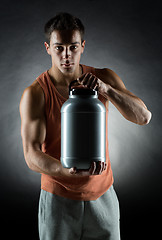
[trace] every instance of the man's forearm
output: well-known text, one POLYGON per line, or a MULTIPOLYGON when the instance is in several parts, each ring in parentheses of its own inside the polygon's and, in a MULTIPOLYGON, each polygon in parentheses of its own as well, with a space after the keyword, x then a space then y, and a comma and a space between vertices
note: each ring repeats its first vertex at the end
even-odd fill
POLYGON ((150 121, 151 117, 151 112, 143 106, 145 106, 146 105, 142 104, 142 100, 138 99, 138 97, 136 97, 129 95, 110 86, 108 86, 107 91, 107 96, 109 100, 110 100, 126 119, 137 124, 142 125, 146 124, 150 121))
POLYGON ((39 173, 43 173, 52 176, 63 176, 62 170, 62 166, 60 161, 57 159, 45 153, 44 153, 40 150, 33 150, 29 152, 26 154, 25 159, 30 169, 39 173))

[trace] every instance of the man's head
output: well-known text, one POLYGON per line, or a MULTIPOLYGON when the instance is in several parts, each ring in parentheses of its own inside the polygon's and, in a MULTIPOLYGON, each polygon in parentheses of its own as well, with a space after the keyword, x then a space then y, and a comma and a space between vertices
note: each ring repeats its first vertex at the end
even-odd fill
POLYGON ((51 55, 52 62, 52 66, 56 66, 59 70, 65 74, 74 72, 74 71, 79 64, 81 55, 83 53, 85 44, 84 35, 84 27, 81 21, 77 18, 68 13, 59 13, 53 18, 48 21, 45 25, 44 29, 46 40, 44 44, 46 48, 48 54, 51 55), (68 67, 69 66, 65 66, 62 64, 67 64, 70 63, 72 64, 68 67))

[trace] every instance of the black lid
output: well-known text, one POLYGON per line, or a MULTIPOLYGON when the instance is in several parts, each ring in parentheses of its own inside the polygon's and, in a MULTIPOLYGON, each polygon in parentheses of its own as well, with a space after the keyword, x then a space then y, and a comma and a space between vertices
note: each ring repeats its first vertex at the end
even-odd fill
POLYGON ((86 88, 82 88, 78 89, 80 88, 76 89, 74 88, 70 90, 70 95, 97 95, 97 91, 93 89, 86 88))
POLYGON ((71 88, 72 84, 77 82, 79 81, 76 80, 72 81, 69 85, 69 95, 98 95, 98 88, 97 86, 96 90, 88 88, 71 88))

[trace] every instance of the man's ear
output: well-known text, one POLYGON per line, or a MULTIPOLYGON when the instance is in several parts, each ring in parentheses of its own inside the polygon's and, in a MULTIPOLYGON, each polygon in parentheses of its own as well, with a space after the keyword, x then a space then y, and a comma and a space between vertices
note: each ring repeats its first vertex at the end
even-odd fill
POLYGON ((48 54, 51 55, 51 52, 49 44, 46 42, 44 42, 45 47, 48 54))
POLYGON ((84 52, 85 44, 86 41, 84 39, 81 45, 82 45, 82 54, 84 52))

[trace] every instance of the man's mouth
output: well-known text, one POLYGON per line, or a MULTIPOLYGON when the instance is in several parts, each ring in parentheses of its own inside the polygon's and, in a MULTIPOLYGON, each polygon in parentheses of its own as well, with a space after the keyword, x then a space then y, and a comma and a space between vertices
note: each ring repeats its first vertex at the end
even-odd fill
POLYGON ((64 66, 68 67, 75 64, 71 63, 68 63, 70 64, 61 64, 64 66))

